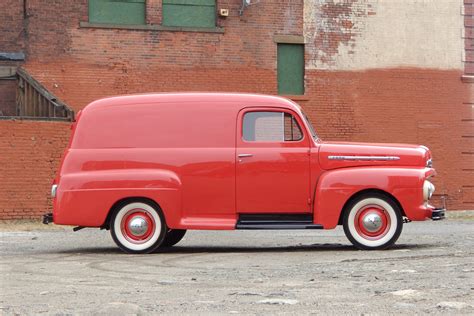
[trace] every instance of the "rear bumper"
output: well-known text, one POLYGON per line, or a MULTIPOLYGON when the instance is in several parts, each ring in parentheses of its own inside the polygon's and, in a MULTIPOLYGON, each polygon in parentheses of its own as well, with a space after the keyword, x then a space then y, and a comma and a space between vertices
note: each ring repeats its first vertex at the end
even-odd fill
POLYGON ((445 213, 446 209, 444 208, 435 208, 434 210, 433 208, 431 215, 431 219, 435 221, 437 220, 441 220, 445 219, 445 213))
POLYGON ((48 213, 43 215, 43 224, 46 224, 53 223, 53 215, 52 213, 48 213))

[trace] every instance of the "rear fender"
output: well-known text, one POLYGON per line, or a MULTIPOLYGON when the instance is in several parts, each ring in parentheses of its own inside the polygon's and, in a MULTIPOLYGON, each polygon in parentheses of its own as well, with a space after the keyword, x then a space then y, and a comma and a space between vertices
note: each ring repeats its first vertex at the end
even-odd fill
POLYGON ((126 198, 135 197, 149 198, 159 204, 162 209, 169 227, 174 227, 181 217, 181 181, 177 174, 171 171, 162 169, 129 169, 125 170, 113 170, 91 171, 66 174, 61 177, 54 205, 53 217, 56 224, 85 226, 90 227, 99 227, 103 225, 112 206, 119 201, 126 198))
POLYGON ((362 167, 360 168, 346 168, 333 170, 323 173, 319 180, 315 191, 314 204, 314 223, 321 224, 326 229, 330 229, 336 227, 339 221, 340 216, 344 206, 350 198, 359 192, 372 189, 383 191, 388 193, 398 201, 407 217, 414 220, 421 220, 425 218, 426 214, 422 207, 424 203, 422 193, 422 186, 427 174, 427 169, 413 168, 390 168, 368 167, 362 167))

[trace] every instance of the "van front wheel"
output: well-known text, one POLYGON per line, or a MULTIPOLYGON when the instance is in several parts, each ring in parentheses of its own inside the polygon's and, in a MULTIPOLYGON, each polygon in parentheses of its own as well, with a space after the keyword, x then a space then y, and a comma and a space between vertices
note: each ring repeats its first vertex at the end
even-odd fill
POLYGON ((166 224, 161 209, 157 206, 147 202, 137 201, 132 201, 117 207, 110 220, 111 236, 120 249, 128 253, 148 253, 152 252, 159 247, 165 238, 166 224))
POLYGON ((394 244, 401 234, 403 223, 401 209, 394 200, 389 197, 379 193, 369 193, 360 196, 348 204, 344 211, 343 226, 346 235, 353 245, 360 249, 367 250, 374 250, 387 248, 394 244))

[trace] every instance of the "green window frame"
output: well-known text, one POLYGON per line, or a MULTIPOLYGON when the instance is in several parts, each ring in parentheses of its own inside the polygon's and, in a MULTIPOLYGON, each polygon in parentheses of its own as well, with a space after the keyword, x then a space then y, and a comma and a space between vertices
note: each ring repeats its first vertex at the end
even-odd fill
POLYGON ((305 72, 304 64, 304 44, 299 44, 277 43, 277 70, 278 94, 283 95, 304 95, 304 70, 305 72))
POLYGON ((146 15, 146 0, 89 0, 89 23, 106 24, 135 25, 142 25, 146 24, 145 13, 146 15))
POLYGON ((180 27, 213 28, 216 27, 216 0, 163 0, 162 5, 162 22, 163 26, 180 27))

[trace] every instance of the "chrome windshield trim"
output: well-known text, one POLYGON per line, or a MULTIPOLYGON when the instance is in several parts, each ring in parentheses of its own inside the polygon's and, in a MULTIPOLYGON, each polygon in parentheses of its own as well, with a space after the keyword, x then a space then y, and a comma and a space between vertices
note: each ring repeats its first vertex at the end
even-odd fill
POLYGON ((432 159, 428 159, 426 163, 426 167, 431 168, 432 168, 433 164, 432 159))
POLYGON ((329 156, 328 159, 331 160, 347 160, 354 161, 358 160, 363 161, 393 161, 400 160, 400 157, 396 156, 329 156))
POLYGON ((53 184, 51 188, 51 195, 54 199, 56 197, 58 185, 57 184, 53 184))

